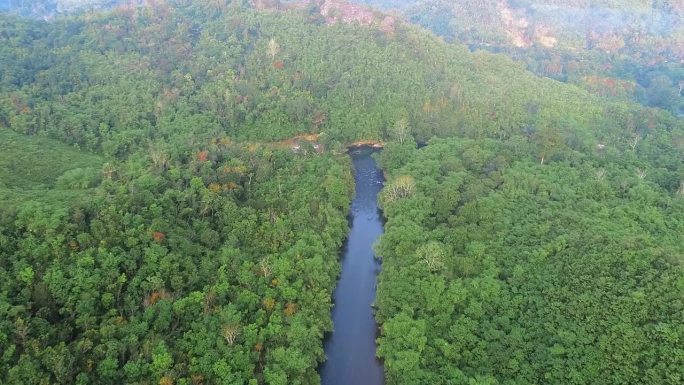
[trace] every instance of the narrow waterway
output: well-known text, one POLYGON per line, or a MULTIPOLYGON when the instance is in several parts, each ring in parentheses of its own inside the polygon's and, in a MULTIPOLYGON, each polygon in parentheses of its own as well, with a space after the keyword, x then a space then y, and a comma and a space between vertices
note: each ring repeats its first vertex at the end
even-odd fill
POLYGON ((371 156, 374 151, 370 148, 352 149, 350 154, 354 163, 356 190, 351 210, 352 220, 351 230, 341 259, 342 271, 334 296, 335 305, 332 312, 334 330, 325 343, 325 351, 328 359, 320 368, 322 385, 376 385, 383 384, 384 380, 382 363, 376 358, 376 347, 377 325, 373 316, 372 304, 376 293, 376 279, 380 269, 380 264, 374 255, 372 247, 377 238, 383 233, 382 217, 377 204, 377 196, 383 185, 383 175, 371 156))

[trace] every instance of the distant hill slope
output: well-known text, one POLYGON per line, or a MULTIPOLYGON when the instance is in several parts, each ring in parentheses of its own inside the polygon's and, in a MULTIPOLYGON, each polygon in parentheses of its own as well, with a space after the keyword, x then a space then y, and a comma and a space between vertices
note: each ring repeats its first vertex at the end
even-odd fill
MULTIPOLYGON (((561 2, 553 0, 500 1, 496 0, 474 1, 414 0, 389 1, 379 0, 358 1, 388 11, 397 12, 410 21, 429 28, 449 41, 457 40, 471 47, 504 53, 513 58, 527 63, 529 69, 538 74, 573 83, 603 97, 633 99, 645 105, 662 108, 678 115, 684 115, 684 74, 681 69, 684 58, 684 5, 679 1, 633 1, 625 2, 603 1, 588 3, 584 1, 561 2)), ((101 0, 58 0, 20 1, 2 0, 0 9, 21 15, 48 19, 69 13, 108 9, 119 6, 129 7, 143 4, 165 7, 163 2, 101 0)), ((305 7, 307 3, 329 6, 338 1, 273 1, 255 0, 249 2, 258 7, 269 7, 275 5, 285 8, 290 6, 305 7)))
POLYGON ((132 4, 139 4, 144 1, 116 0, 0 0, 0 11, 8 11, 16 14, 39 18, 51 18, 60 15, 76 12, 107 9, 123 3, 132 4))
POLYGON ((684 78, 682 67, 684 60, 684 4, 680 1, 569 1, 541 0, 502 1, 496 0, 472 1, 452 1, 434 0, 394 2, 367 0, 366 3, 396 9, 410 21, 426 27, 450 41, 456 40, 475 48, 501 52, 526 63, 535 73, 574 83, 602 96, 634 98, 647 105, 663 108, 680 114, 684 113, 684 96, 681 91, 684 78))

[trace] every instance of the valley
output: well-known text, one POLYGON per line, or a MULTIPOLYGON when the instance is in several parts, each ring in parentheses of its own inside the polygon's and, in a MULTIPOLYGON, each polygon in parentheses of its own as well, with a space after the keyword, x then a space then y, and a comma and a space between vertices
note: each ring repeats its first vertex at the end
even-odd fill
MULTIPOLYGON (((397 14, 341 1, 314 1, 297 5, 268 1, 194 1, 168 0, 45 15, 36 4, 0 14, 0 384, 16 385, 73 384, 199 385, 220 384, 318 385, 371 381, 388 385, 681 384, 684 377, 684 240, 684 122, 672 108, 631 97, 614 97, 536 70, 514 56, 474 49, 457 39, 449 41, 397 14), (374 147, 375 154, 347 154, 354 144, 374 147)), ((583 57, 589 69, 602 66, 604 55, 583 57)), ((599 73, 587 72, 593 85, 607 84, 599 73)), ((487 43, 476 30, 457 33, 487 43)), ((500 16, 500 10, 478 1, 477 5, 500 16)), ((537 63, 525 48, 517 53, 537 63)))

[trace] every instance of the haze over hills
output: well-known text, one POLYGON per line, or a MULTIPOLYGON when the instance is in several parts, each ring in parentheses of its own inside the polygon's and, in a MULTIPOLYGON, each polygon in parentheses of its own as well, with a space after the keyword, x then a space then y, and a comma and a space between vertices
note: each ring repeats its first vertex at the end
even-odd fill
POLYGON ((684 122, 665 110, 643 106, 627 98, 612 98, 529 72, 521 62, 445 40, 396 16, 345 2, 327 0, 305 7, 266 1, 172 1, 57 17, 49 21, 0 13, 0 167, 0 384, 319 384, 316 368, 325 358, 322 340, 332 329, 330 313, 354 182, 346 147, 359 142, 385 146, 378 160, 388 179, 379 200, 388 223, 376 249, 383 262, 376 301, 380 333, 377 353, 384 361, 386 384, 680 384, 684 378, 684 155, 684 122))
MULTIPOLYGON (((550 0, 521 1, 495 0, 474 1, 412 0, 396 1, 366 0, 365 4, 392 12, 412 22, 430 29, 448 41, 459 41, 474 49, 482 49, 503 53, 517 60, 525 62, 530 70, 540 75, 576 84, 600 96, 636 100, 645 105, 666 109, 677 115, 684 115, 684 47, 684 6, 681 2, 643 1, 615 2, 611 1, 587 2, 583 1, 561 2, 550 0)), ((83 0, 61 1, 13 1, 5 0, 0 3, 0 9, 10 9, 19 14, 47 18, 77 12, 111 8, 119 5, 134 6, 148 3, 153 6, 164 2, 83 0)), ((257 7, 294 4, 304 7, 307 1, 253 1, 257 7)), ((313 1, 327 7, 338 8, 335 1, 313 1)))
POLYGON ((552 0, 512 1, 487 0, 481 1, 451 1, 430 0, 397 2, 368 1, 368 3, 396 9, 410 21, 425 26, 449 41, 459 41, 473 48, 501 52, 515 59, 527 63, 529 69, 538 74, 577 84, 594 93, 608 97, 625 97, 635 99, 646 105, 667 109, 677 114, 684 114, 684 69, 684 3, 677 1, 666 2, 658 1, 556 1, 552 0))
POLYGON ((148 2, 145 0, 0 0, 0 11, 9 11, 13 13, 25 16, 40 18, 53 18, 57 16, 80 12, 109 9, 121 5, 139 6, 148 2))

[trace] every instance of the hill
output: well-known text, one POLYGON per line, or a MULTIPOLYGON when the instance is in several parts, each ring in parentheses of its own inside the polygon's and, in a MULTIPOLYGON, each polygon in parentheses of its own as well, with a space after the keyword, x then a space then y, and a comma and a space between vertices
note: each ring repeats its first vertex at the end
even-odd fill
POLYGON ((639 1, 569 1, 540 0, 526 1, 451 1, 432 0, 399 2, 366 1, 373 5, 380 5, 397 10, 409 20, 430 29, 449 41, 457 41, 467 45, 471 48, 503 53, 516 60, 526 63, 529 69, 537 74, 572 83, 604 97, 634 99, 644 104, 669 110, 676 114, 684 114, 681 87, 684 76, 681 72, 684 42, 684 6, 681 2, 639 1))

